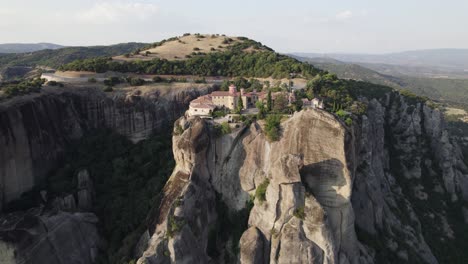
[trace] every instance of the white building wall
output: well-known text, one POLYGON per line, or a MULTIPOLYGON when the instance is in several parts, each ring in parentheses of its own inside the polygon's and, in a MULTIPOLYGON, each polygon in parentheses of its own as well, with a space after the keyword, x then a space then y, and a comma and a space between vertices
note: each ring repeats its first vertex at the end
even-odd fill
POLYGON ((209 116, 211 114, 212 110, 208 108, 199 108, 190 106, 188 112, 189 116, 209 116))

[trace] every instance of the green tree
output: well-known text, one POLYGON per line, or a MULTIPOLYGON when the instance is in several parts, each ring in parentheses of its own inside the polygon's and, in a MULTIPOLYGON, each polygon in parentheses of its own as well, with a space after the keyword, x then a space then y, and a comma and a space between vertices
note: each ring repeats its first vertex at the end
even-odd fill
POLYGON ((272 99, 271 90, 269 90, 267 96, 267 109, 269 113, 272 109, 272 99))
POLYGON ((221 85, 220 88, 221 91, 228 91, 230 84, 231 83, 227 80, 224 80, 221 85))
POLYGON ((287 107, 288 105, 288 101, 285 95, 283 94, 278 94, 280 95, 276 96, 273 107, 274 112, 279 113, 283 113, 287 107))
POLYGON ((296 100, 293 104, 294 111, 301 111, 303 106, 303 103, 300 97, 296 95, 296 100))
POLYGON ((243 103, 242 96, 239 96, 238 98, 237 109, 237 113, 238 111, 239 115, 244 107, 243 103))
POLYGON ((223 135, 231 133, 231 129, 229 123, 225 122, 224 121, 221 125, 221 131, 223 135))
POLYGON ((267 111, 264 104, 260 101, 257 101, 256 103, 256 107, 259 111, 257 115, 258 120, 259 119, 261 119, 265 118, 267 111))
POLYGON ((267 138, 271 141, 275 141, 279 140, 280 135, 280 131, 281 115, 269 115, 266 119, 265 130, 267 138))

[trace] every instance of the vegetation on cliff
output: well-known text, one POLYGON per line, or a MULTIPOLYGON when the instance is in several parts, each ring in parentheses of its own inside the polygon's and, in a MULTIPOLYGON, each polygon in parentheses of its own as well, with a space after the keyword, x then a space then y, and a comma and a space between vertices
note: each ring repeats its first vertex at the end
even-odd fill
POLYGON ((171 144, 170 134, 166 133, 161 136, 152 136, 148 139, 134 144, 124 137, 106 130, 91 133, 69 146, 63 166, 55 171, 48 179, 48 191, 53 195, 69 194, 73 189, 76 173, 81 169, 88 169, 95 185, 96 193, 95 211, 100 220, 101 233, 107 241, 107 251, 100 254, 99 263, 126 263, 131 260, 135 246, 145 229, 145 219, 152 206, 158 204, 159 194, 174 167, 171 144))
MULTIPOLYGON (((42 86, 45 82, 45 79, 36 78, 34 79, 21 81, 17 81, 4 83, 0 83, 0 89, 5 97, 15 97, 13 96, 28 94, 34 92, 40 92, 42 86)), ((0 98, 1 100, 1 95, 0 98)))

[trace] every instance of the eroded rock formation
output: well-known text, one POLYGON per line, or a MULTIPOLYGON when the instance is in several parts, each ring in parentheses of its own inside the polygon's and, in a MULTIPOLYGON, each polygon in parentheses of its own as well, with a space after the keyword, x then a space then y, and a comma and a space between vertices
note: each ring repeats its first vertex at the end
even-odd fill
POLYGON ((464 216, 466 212, 460 204, 466 203, 468 171, 458 148, 449 140, 441 112, 420 103, 408 103, 404 97, 394 92, 381 101, 370 100, 367 114, 347 127, 331 114, 318 110, 307 110, 297 113, 282 123, 282 134, 279 142, 269 142, 262 131, 262 122, 241 128, 230 134, 217 138, 209 121, 181 118, 175 123, 185 131, 173 137, 173 149, 177 165, 165 188, 162 201, 150 218, 146 249, 137 263, 222 263, 239 261, 243 263, 456 263, 464 258, 457 253, 459 242, 463 240, 464 216), (233 227, 226 225, 224 211, 218 205, 223 203, 234 216, 248 210, 248 222, 241 237, 235 237, 233 227), (211 233, 218 224, 233 236, 221 241, 211 233), (453 250, 448 256, 438 249, 453 250), (253 209, 247 204, 255 197, 253 209), (239 252, 234 251, 238 244, 239 252))
POLYGON ((268 142, 257 123, 220 138, 215 138, 206 122, 199 119, 179 120, 178 124, 185 128, 184 134, 173 138, 174 153, 177 165, 165 189, 165 193, 148 247, 139 263, 160 263, 162 258, 174 263, 188 263, 193 260, 217 263, 223 259, 207 255, 209 229, 217 220, 216 199, 221 199, 232 211, 242 210, 258 187, 264 183, 268 184, 264 196, 256 198, 248 219, 249 228, 241 237, 240 252, 242 263, 268 263, 363 263, 368 258, 365 248, 361 250, 354 231, 354 213, 350 202, 352 185, 354 150, 352 146, 352 133, 330 114, 320 110, 310 110, 297 113, 283 124, 283 135, 279 142, 268 142), (174 221, 182 226, 174 232, 174 221))
POLYGON ((59 264, 68 263, 83 264, 94 263, 97 257, 99 242, 99 238, 96 225, 98 221, 97 217, 91 213, 76 213, 61 212, 50 214, 43 214, 42 209, 36 208, 23 213, 15 213, 4 216, 0 218, 0 263, 5 264, 17 264, 22 263, 27 264, 44 263, 59 264))
POLYGON ((17 198, 24 192, 29 190, 37 183, 43 181, 48 172, 56 168, 66 145, 71 140, 79 138, 88 130, 99 128, 108 128, 128 137, 134 142, 144 139, 152 133, 166 131, 176 119, 183 115, 190 101, 198 96, 211 90, 210 86, 194 88, 188 86, 184 88, 174 89, 145 88, 141 89, 127 89, 120 92, 106 93, 97 88, 45 88, 41 93, 15 98, 0 104, 0 210, 5 203, 17 198))

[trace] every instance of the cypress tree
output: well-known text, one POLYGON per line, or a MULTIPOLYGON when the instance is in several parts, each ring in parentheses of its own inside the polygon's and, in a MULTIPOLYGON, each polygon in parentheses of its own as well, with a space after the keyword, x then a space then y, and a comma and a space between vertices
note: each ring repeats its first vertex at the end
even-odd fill
POLYGON ((270 112, 272 109, 272 100, 271 91, 272 90, 268 91, 267 100, 267 110, 270 112))

